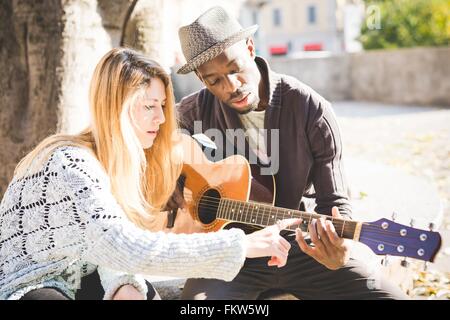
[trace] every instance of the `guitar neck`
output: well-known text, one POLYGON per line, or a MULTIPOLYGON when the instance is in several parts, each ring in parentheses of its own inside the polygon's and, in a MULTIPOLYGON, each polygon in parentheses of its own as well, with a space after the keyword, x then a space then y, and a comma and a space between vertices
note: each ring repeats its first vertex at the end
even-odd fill
MULTIPOLYGON (((217 218, 246 224, 263 226, 263 227, 275 224, 279 220, 290 218, 302 218, 302 230, 306 230, 310 223, 315 219, 323 218, 332 222, 337 234, 341 237, 358 241, 362 223, 360 222, 334 218, 330 216, 277 207, 259 203, 242 201, 222 198, 219 204, 217 214, 217 218)), ((296 226, 291 226, 286 229, 295 231, 296 226)))

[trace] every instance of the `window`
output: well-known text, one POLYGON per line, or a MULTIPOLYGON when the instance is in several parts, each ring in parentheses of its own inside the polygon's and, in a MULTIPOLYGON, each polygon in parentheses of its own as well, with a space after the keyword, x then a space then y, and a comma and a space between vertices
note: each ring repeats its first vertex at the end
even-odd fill
POLYGON ((273 10, 273 25, 276 26, 281 26, 281 10, 278 8, 277 8, 273 10))
POLYGON ((315 24, 316 22, 316 7, 314 6, 309 6, 308 9, 308 20, 309 24, 315 24))

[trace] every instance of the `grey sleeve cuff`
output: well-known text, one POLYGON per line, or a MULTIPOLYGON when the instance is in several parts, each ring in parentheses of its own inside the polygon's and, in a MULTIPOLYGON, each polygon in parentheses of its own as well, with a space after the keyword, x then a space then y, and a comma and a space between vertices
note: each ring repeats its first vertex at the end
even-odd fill
POLYGON ((100 275, 102 285, 104 289, 105 293, 103 299, 106 300, 112 300, 113 296, 121 286, 129 284, 133 286, 146 298, 148 289, 145 280, 142 276, 138 275, 133 275, 122 272, 117 271, 103 267, 98 267, 99 277, 100 275))

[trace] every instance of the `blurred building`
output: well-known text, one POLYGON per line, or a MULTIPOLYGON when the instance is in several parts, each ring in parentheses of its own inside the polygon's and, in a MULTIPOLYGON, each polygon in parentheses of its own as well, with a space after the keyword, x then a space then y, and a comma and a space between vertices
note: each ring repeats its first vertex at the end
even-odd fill
POLYGON ((299 54, 311 51, 324 51, 336 53, 361 50, 361 46, 355 39, 359 34, 360 27, 364 17, 364 8, 362 0, 248 0, 244 5, 240 17, 244 25, 258 24, 260 27, 255 37, 260 55, 267 57, 273 55, 299 54))

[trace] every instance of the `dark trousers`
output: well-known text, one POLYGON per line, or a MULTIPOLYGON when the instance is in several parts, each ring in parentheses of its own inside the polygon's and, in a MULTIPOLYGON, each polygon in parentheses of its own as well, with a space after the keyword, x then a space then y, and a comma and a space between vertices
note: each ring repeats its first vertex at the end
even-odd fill
MULTIPOLYGON (((78 289, 75 296, 75 300, 102 300, 105 292, 101 284, 101 280, 97 271, 96 271, 91 274, 86 276, 81 279, 81 286, 79 290, 78 289)), ((23 296, 20 300, 70 300, 69 298, 57 289, 53 288, 43 288, 39 289, 33 290, 23 296)), ((158 294, 150 283, 146 281, 147 286, 148 290, 147 295, 147 300, 152 300, 159 296, 158 294)))
POLYGON ((380 276, 373 272, 361 261, 351 259, 346 266, 334 271, 328 269, 301 251, 295 241, 291 241, 292 248, 289 253, 287 265, 281 268, 267 266, 268 258, 247 259, 239 274, 230 282, 212 279, 188 279, 183 290, 182 299, 205 299, 222 300, 257 299, 266 291, 272 289, 292 294, 297 298, 302 300, 341 299, 353 300, 358 299, 408 299, 407 295, 402 292, 397 286, 391 284, 380 276))

